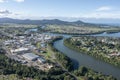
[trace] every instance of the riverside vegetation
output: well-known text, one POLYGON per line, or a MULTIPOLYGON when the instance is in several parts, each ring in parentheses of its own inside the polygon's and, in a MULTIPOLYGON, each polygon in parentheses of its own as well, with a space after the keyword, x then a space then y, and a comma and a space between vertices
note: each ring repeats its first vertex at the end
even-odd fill
MULTIPOLYGON (((63 38, 58 38, 56 39, 55 39, 49 44, 51 48, 51 49, 55 54, 57 59, 63 66, 66 70, 78 80, 116 80, 116 78, 114 78, 110 75, 111 76, 103 75, 102 73, 96 72, 91 69, 84 66, 80 66, 79 68, 75 70, 73 66, 74 64, 70 59, 70 58, 66 56, 61 52, 54 48, 54 45, 53 45, 55 41, 60 40, 58 39, 62 39, 63 38)), ((72 80, 70 78, 67 80, 72 80)))
POLYGON ((70 48, 79 52, 85 53, 89 55, 93 56, 98 59, 102 60, 106 62, 116 66, 119 67, 120 67, 120 42, 119 44, 120 40, 119 38, 104 37, 100 37, 86 36, 82 36, 80 37, 75 37, 69 38, 65 40, 64 41, 64 45, 70 48))
POLYGON ((89 34, 87 35, 92 34, 97 34, 105 32, 110 33, 115 32, 119 32, 120 30, 120 28, 118 27, 102 27, 99 25, 92 25, 88 24, 90 25, 83 23, 85 24, 77 25, 63 25, 65 24, 61 25, 54 25, 56 24, 52 25, 46 25, 46 27, 42 30, 48 31, 54 33, 65 34, 80 35, 86 35, 89 34))
MULTIPOLYGON (((51 50, 55 53, 56 61, 62 66, 60 67, 54 67, 52 68, 48 71, 47 72, 39 70, 33 67, 28 67, 24 65, 22 65, 18 62, 14 60, 10 59, 9 58, 5 56, 5 52, 1 47, 0 58, 0 75, 9 75, 13 74, 13 75, 17 75, 17 78, 18 79, 24 79, 41 80, 117 80, 111 76, 102 75, 101 73, 98 73, 90 69, 83 66, 82 65, 79 69, 75 70, 74 71, 73 65, 74 65, 69 57, 65 56, 65 55, 54 48, 53 45, 54 41, 61 39, 62 38, 58 38, 49 43, 49 45, 51 48, 51 50)), ((16 76, 13 76, 15 77, 16 77, 16 76)))

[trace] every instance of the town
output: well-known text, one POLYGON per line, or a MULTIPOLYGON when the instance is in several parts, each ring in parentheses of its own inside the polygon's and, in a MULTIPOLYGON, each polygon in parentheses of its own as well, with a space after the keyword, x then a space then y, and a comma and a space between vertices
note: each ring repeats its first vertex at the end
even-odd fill
POLYGON ((23 34, 19 35, 14 35, 12 39, 7 40, 3 41, 4 49, 6 50, 7 54, 6 54, 9 58, 14 59, 14 60, 19 62, 24 65, 31 66, 33 66, 41 70, 49 70, 52 66, 53 68, 53 64, 48 63, 46 60, 44 55, 41 55, 46 52, 47 42, 48 42, 52 39, 56 37, 54 37, 43 33, 37 33, 37 29, 30 29, 26 30, 23 34))
POLYGON ((62 0, 0 0, 0 80, 120 80, 120 7, 120 0, 62 0))
MULTIPOLYGON (((82 66, 81 65, 78 69, 74 70, 74 65, 73 61, 68 57, 61 51, 58 50, 54 45, 55 42, 60 41, 64 41, 65 37, 63 34, 63 36, 52 33, 46 32, 45 33, 43 29, 42 31, 40 26, 38 27, 36 27, 32 25, 29 27, 26 25, 22 25, 21 27, 17 27, 17 25, 15 25, 15 28, 12 24, 13 27, 1 27, 0 32, 0 44, 1 48, 0 52, 1 58, 0 56, 2 70, 1 75, 1 79, 5 78, 5 79, 11 76, 13 76, 18 80, 21 78, 27 80, 25 79, 35 80, 33 79, 42 80, 65 80, 63 79, 68 78, 71 80, 77 80, 77 78, 81 80, 81 79, 84 80, 86 74, 91 74, 92 76, 87 75, 87 78, 94 78, 93 76, 97 76, 100 75, 102 76, 98 78, 101 79, 105 79, 105 80, 109 78, 112 80, 115 80, 115 78, 111 76, 104 75, 100 73, 100 74, 96 72, 89 68, 82 66), (83 70, 85 69, 88 71, 84 73, 83 70), (73 69, 73 72, 70 71, 72 71, 73 69), (80 75, 79 73, 80 71, 80 75)), ((69 42, 68 40, 69 44, 76 44, 72 46, 75 48, 75 47, 80 47, 79 44, 79 43, 83 44, 80 46, 85 49, 86 47, 86 50, 92 51, 93 46, 90 47, 90 45, 94 45, 94 47, 98 43, 94 44, 94 40, 96 40, 97 39, 104 44, 118 44, 119 39, 114 41, 107 41, 111 39, 101 38, 101 39, 96 38, 94 39, 94 37, 89 38, 89 39, 85 37, 80 38, 72 37, 73 41, 74 42, 69 42), (89 44, 89 46, 86 45, 89 44), (75 38, 75 42, 74 40, 75 38)), ((110 59, 113 58, 112 60, 115 60, 114 57, 116 58, 116 55, 112 55, 108 58, 110 59)), ((117 55, 119 56, 117 52, 116 53, 117 55)), ((67 36, 68 38, 66 39, 69 39, 69 37, 67 36)), ((82 51, 80 48, 79 49, 82 51)))

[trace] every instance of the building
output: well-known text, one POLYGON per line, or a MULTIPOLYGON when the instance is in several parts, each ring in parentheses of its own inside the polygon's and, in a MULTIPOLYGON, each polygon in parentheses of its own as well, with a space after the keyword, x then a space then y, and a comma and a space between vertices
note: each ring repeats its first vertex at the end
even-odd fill
POLYGON ((28 51, 30 49, 23 47, 16 49, 11 49, 11 53, 17 52, 28 51))
POLYGON ((32 61, 34 61, 38 59, 39 57, 39 56, 32 53, 28 53, 21 55, 26 59, 32 61))
POLYGON ((41 58, 36 59, 41 63, 44 63, 45 61, 45 59, 44 59, 40 57, 41 58))

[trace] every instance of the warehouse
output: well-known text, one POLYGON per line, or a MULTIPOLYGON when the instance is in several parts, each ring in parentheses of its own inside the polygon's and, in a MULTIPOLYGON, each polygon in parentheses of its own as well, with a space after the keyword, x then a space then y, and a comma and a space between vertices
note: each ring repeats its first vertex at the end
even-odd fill
POLYGON ((38 59, 39 57, 39 56, 32 53, 28 53, 21 55, 26 59, 32 61, 34 61, 38 59))
POLYGON ((11 53, 17 52, 28 51, 30 49, 22 47, 21 48, 15 49, 11 49, 11 53))

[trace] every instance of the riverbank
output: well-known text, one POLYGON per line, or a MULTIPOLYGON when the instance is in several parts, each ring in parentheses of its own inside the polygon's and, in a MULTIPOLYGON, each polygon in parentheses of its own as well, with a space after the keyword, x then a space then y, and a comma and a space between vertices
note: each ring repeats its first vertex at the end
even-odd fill
POLYGON ((55 41, 63 39, 61 38, 63 37, 60 37, 53 39, 48 45, 51 51, 51 53, 54 53, 55 59, 57 62, 61 64, 61 66, 65 69, 63 70, 72 71, 74 69, 73 64, 73 63, 70 58, 65 55, 61 52, 56 49, 55 49, 53 45, 55 41))
POLYGON ((83 26, 79 25, 73 25, 75 26, 71 25, 46 25, 46 27, 42 29, 45 30, 47 32, 61 34, 77 35, 90 35, 97 34, 105 32, 113 32, 120 31, 120 28, 119 27, 115 27, 109 26, 110 27, 96 26, 89 26, 81 25, 83 26))
MULTIPOLYGON (((64 45, 69 48, 73 50, 78 51, 78 52, 87 54, 96 58, 97 59, 98 59, 111 64, 115 66, 120 68, 119 57, 118 55, 118 57, 116 56, 111 56, 113 53, 113 51, 116 55, 117 55, 117 51, 116 53, 114 52, 114 48, 113 50, 109 49, 108 48, 108 47, 112 48, 112 46, 116 46, 115 45, 104 43, 103 45, 102 42, 98 42, 93 40, 95 39, 91 39, 91 42, 90 39, 91 38, 87 39, 88 37, 83 37, 79 39, 82 41, 77 41, 76 40, 72 42, 71 43, 71 38, 64 40, 64 45), (85 40, 81 40, 84 38, 85 38, 85 40), (107 54, 110 53, 111 52, 111 54, 107 54), (74 44, 75 43, 77 44, 74 44), (105 49, 107 50, 104 50, 105 49)), ((77 40, 80 38, 78 36, 77 40)), ((95 37, 90 37, 92 38, 94 38, 95 37)), ((119 55, 119 52, 118 53, 119 55)))
POLYGON ((49 33, 57 34, 70 35, 77 35, 75 36, 80 35, 90 35, 101 34, 105 32, 106 31, 100 31, 100 32, 88 33, 80 34, 82 33, 65 33, 55 32, 51 32, 49 33))
POLYGON ((114 30, 116 31, 112 30, 109 30, 111 31, 106 31, 106 33, 110 34, 115 33, 119 33, 120 31, 120 30, 114 30))
MULTIPOLYGON (((99 79, 106 80, 117 80, 111 76, 104 75, 98 72, 92 70, 92 69, 82 66, 80 66, 79 69, 73 71, 71 72, 70 70, 70 73, 77 77, 78 80, 86 80, 84 79, 89 80, 91 79, 92 80, 101 80, 99 79)), ((59 41, 57 40, 59 39, 55 40, 52 42, 52 46, 51 46, 53 50, 53 52, 57 53, 56 52, 60 55, 61 54, 65 55, 63 53, 59 51, 55 48, 54 48, 53 44, 55 41, 59 41)), ((59 60, 58 61, 65 58, 62 57, 59 57, 59 60)), ((66 58, 69 58, 70 60, 70 58, 66 56, 66 58)), ((69 65, 70 64, 66 65, 69 66, 69 65)))
POLYGON ((104 33, 111 34, 115 33, 119 33, 120 31, 120 30, 104 30, 106 31, 101 31, 88 33, 83 33, 85 34, 81 33, 70 33, 58 32, 49 32, 55 34, 70 35, 76 36, 83 35, 98 35, 104 33))

